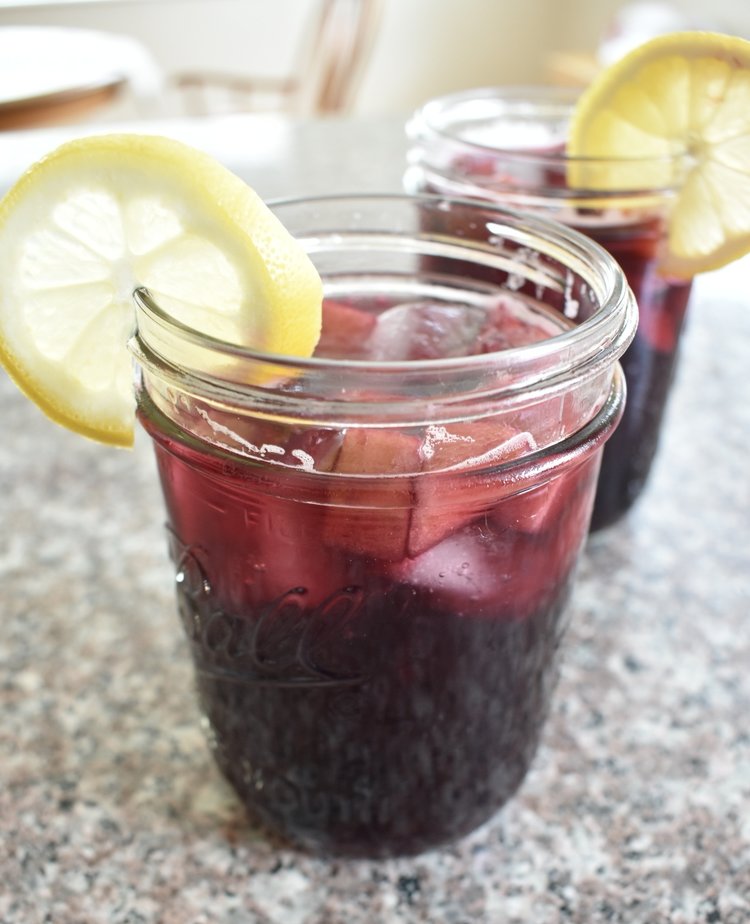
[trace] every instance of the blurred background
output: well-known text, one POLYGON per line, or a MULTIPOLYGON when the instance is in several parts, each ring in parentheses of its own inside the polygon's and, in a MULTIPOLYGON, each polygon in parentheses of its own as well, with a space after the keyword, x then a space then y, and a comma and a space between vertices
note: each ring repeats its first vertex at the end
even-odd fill
POLYGON ((750 36, 750 4, 742 0, 679 0, 624 3, 620 0, 391 0, 49 0, 0 0, 0 131, 48 124, 248 111, 282 111, 302 115, 403 116, 431 96, 473 86, 508 83, 585 85, 599 66, 653 34, 684 28, 704 28, 750 36))

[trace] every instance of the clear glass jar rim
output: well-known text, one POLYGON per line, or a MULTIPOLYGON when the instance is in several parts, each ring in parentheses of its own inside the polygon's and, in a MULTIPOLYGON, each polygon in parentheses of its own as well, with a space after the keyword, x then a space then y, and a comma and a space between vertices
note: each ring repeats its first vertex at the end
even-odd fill
MULTIPOLYGON (((292 374, 352 371, 421 376, 430 372, 440 375, 454 373, 492 371, 499 363, 511 365, 521 361, 535 363, 555 356, 577 355, 579 364, 589 358, 603 338, 610 344, 611 361, 618 359, 632 338, 638 320, 632 294, 616 261, 601 247, 588 237, 559 223, 492 203, 443 196, 383 193, 361 194, 356 193, 299 197, 271 200, 268 206, 283 220, 284 209, 341 204, 406 204, 447 202, 497 215, 498 225, 519 231, 525 239, 533 236, 545 246, 545 254, 575 260, 589 284, 596 291, 600 306, 591 317, 555 336, 539 342, 488 353, 459 357, 402 361, 351 360, 293 356, 271 353, 217 339, 207 332, 188 327, 159 306, 153 294, 142 288, 134 293, 137 309, 145 314, 151 322, 175 337, 233 360, 266 366, 271 364, 292 374)), ((296 235, 309 251, 324 244, 317 235, 311 240, 296 235)), ((341 235, 332 236, 332 245, 339 245, 345 237, 341 235)), ((429 235, 422 231, 420 241, 429 240, 429 235)), ((143 359, 142 350, 135 348, 138 358, 143 359)))
POLYGON ((454 144, 459 144, 477 152, 499 155, 511 162, 561 165, 576 163, 611 165, 638 166, 677 165, 689 155, 686 150, 659 157, 580 157, 568 155, 564 149, 539 151, 535 148, 509 147, 483 143, 466 137, 460 130, 461 122, 451 122, 449 116, 470 104, 479 103, 534 106, 553 112, 560 120, 569 118, 580 92, 571 88, 520 86, 488 86, 459 91, 430 99, 413 113, 406 126, 407 134, 412 141, 442 140, 454 144))

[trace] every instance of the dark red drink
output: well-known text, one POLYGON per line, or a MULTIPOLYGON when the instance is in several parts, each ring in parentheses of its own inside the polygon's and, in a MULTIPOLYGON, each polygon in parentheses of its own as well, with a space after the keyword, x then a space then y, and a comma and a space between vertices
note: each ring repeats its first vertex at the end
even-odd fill
MULTIPOLYGON (((537 301, 467 278, 463 246, 433 273, 419 260, 408 275, 392 272, 402 256, 397 244, 383 257, 374 238, 372 254, 389 266, 384 276, 363 272, 355 234, 356 275, 333 275, 317 358, 271 377, 248 361, 227 384, 227 365, 188 374, 176 395, 172 378, 143 341, 140 418, 155 446, 166 506, 181 618, 191 647, 199 696, 217 763, 253 816, 294 843, 316 851, 363 857, 415 853, 456 838, 488 819, 518 788, 534 755, 549 705, 577 555, 587 534, 602 446, 617 423, 623 398, 613 359, 578 341, 564 317, 537 301), (556 364, 558 353, 588 356, 574 375, 562 376, 556 364)), ((633 307, 622 288, 605 310, 613 312, 620 352, 632 331, 633 307)), ((414 216, 416 200, 396 200, 389 214, 367 218, 367 203, 355 212, 358 221, 384 221, 390 234, 403 209, 414 216)))
POLYGON ((176 434, 153 412, 142 419, 154 438, 168 511, 181 617, 192 648, 201 706, 211 726, 214 757, 247 806, 273 829, 311 849, 356 855, 415 853, 473 830, 510 797, 522 780, 535 751, 553 687, 573 565, 587 529, 598 463, 597 449, 609 428, 576 439, 576 458, 560 456, 556 482, 518 499, 480 503, 475 514, 465 496, 496 494, 508 489, 501 477, 473 471, 461 477, 427 476, 425 490, 458 498, 441 506, 441 516, 464 524, 412 558, 394 537, 392 510, 367 512, 353 537, 344 519, 337 537, 339 509, 327 510, 331 489, 325 482, 301 505, 296 476, 282 469, 270 476, 251 464, 229 462, 176 434), (497 586, 494 571, 506 572, 505 585, 497 586))
POLYGON ((662 420, 675 371, 680 337, 691 291, 692 282, 666 279, 659 272, 659 254, 665 235, 662 218, 654 218, 628 225, 579 226, 617 259, 634 293, 639 309, 639 324, 635 338, 621 359, 628 390, 628 398, 623 416, 616 432, 605 448, 592 520, 592 531, 617 521, 632 505, 639 496, 647 480, 657 449, 662 420))

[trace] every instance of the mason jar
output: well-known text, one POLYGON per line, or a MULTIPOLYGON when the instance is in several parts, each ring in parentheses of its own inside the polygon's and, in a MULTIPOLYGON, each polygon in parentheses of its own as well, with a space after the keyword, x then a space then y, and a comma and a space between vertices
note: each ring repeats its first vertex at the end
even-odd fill
POLYGON ((676 365, 679 342, 691 289, 691 280, 671 277, 664 265, 668 217, 678 188, 671 182, 657 188, 643 184, 643 176, 681 176, 678 157, 656 160, 640 158, 624 160, 571 157, 566 153, 566 135, 576 96, 573 90, 501 87, 471 90, 431 100, 413 114, 406 129, 410 142, 405 182, 408 191, 482 199, 552 218, 589 235, 617 259, 636 297, 640 319, 635 339, 622 358, 629 398, 621 424, 605 449, 592 521, 593 530, 615 523, 631 508, 645 486, 658 446, 660 429, 676 365), (607 188, 601 177, 617 174, 626 188, 607 188))
POLYGON ((253 818, 291 842, 315 852, 353 856, 413 854, 462 836, 490 818, 518 789, 537 749, 553 690, 576 562, 588 528, 602 449, 623 413, 624 387, 618 361, 636 329, 636 306, 619 266, 601 247, 571 229, 476 202, 418 196, 343 196, 280 202, 273 210, 314 260, 324 282, 323 331, 317 352, 309 359, 258 353, 179 325, 147 290, 137 293, 137 330, 131 346, 139 368, 139 419, 153 442, 164 495, 179 612, 193 660, 197 693, 214 758, 253 818))

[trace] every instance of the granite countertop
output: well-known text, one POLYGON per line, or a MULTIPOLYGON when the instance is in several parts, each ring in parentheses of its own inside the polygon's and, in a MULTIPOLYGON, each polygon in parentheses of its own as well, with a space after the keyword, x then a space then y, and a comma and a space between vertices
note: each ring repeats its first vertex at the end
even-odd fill
MULTIPOLYGON (((645 496, 626 521, 589 541, 575 594, 561 682, 539 754, 518 796, 486 826, 452 847, 408 859, 380 862, 328 862, 282 848, 251 827, 209 758, 192 690, 191 668, 176 617, 160 499, 150 450, 142 434, 133 453, 97 447, 50 424, 0 375, 4 438, 0 443, 0 569, 2 592, 0 650, 0 923, 91 922, 190 924, 402 924, 522 924, 744 924, 750 920, 750 301, 746 262, 699 280, 659 457, 645 496)), ((404 145, 397 125, 378 123, 288 126, 281 146, 246 168, 248 177, 264 195, 350 188, 396 188, 404 145)), ((255 123, 248 121, 248 136, 225 159, 240 165, 255 123)))

